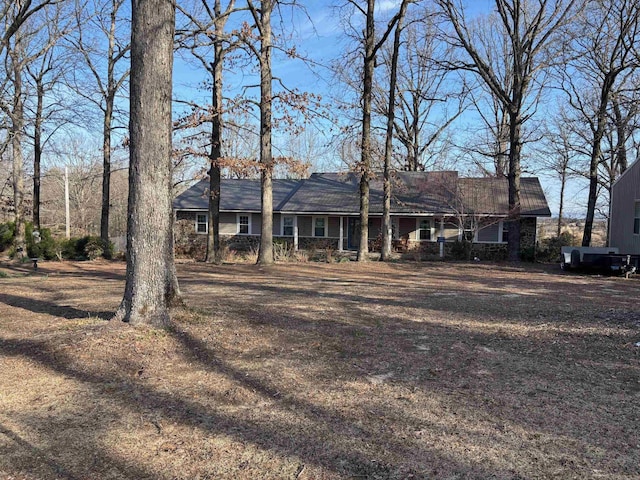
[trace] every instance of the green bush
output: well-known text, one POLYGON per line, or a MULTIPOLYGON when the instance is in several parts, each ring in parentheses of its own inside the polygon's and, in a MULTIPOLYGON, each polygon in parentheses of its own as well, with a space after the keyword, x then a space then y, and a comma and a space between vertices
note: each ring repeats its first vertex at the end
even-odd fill
POLYGON ((78 259, 77 250, 77 243, 79 239, 73 237, 69 239, 64 239, 60 241, 59 250, 59 254, 61 259, 74 259, 72 260, 78 259))
MULTIPOLYGON (((40 241, 36 242, 33 234, 34 230, 32 222, 25 222, 25 238, 27 249, 27 255, 32 258, 39 258, 47 260, 61 259, 82 260, 88 259, 92 260, 101 257, 109 259, 113 258, 115 248, 112 242, 104 243, 99 236, 86 236, 78 238, 62 239, 58 240, 51 235, 50 229, 45 228, 39 229, 40 241)), ((0 223, 0 251, 7 251, 13 256, 15 252, 13 246, 15 231, 15 222, 0 223)))
POLYGON ((104 255, 104 245, 101 237, 89 236, 84 246, 84 255, 90 260, 94 260, 104 255))
POLYGON ((7 222, 5 223, 0 223, 0 251, 3 251, 7 249, 12 246, 13 241, 15 233, 15 222, 7 222))
POLYGON ((109 259, 113 257, 114 246, 112 242, 110 242, 106 245, 99 236, 86 236, 78 238, 73 238, 65 241, 62 251, 63 258, 79 260, 83 260, 87 259, 92 260, 102 257, 109 259))
POLYGON ((464 239, 462 241, 456 240, 452 243, 450 253, 451 257, 456 260, 465 260, 467 261, 471 259, 471 255, 472 243, 464 239))
POLYGON ((40 241, 36 243, 33 234, 34 229, 32 222, 27 222, 25 225, 25 237, 27 248, 27 255, 31 258, 39 258, 47 260, 52 260, 57 258, 59 250, 58 242, 52 237, 49 229, 43 228, 39 230, 40 237, 40 241))

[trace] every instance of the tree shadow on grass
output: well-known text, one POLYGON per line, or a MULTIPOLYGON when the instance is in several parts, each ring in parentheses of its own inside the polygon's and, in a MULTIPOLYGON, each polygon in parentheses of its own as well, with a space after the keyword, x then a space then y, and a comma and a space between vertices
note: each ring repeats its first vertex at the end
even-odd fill
POLYGON ((113 317, 113 312, 81 310, 71 306, 62 305, 58 305, 52 302, 40 300, 13 295, 0 293, 0 302, 13 307, 27 310, 34 313, 50 315, 56 317, 61 317, 69 320, 74 319, 83 319, 91 317, 96 317, 104 320, 108 320, 113 317))
MULTIPOLYGON (((7 426, 0 423, 0 436, 4 436, 9 440, 8 447, 4 449, 4 455, 12 460, 0 473, 8 473, 10 478, 22 478, 26 473, 31 478, 70 480, 84 480, 88 478, 123 478, 156 480, 160 477, 157 472, 146 471, 141 465, 125 461, 115 455, 110 455, 102 442, 110 417, 101 416, 97 428, 94 422, 91 429, 83 429, 81 437, 76 435, 71 438, 65 437, 65 431, 68 427, 68 422, 76 419, 79 412, 75 410, 66 412, 66 417, 57 422, 53 420, 50 413, 35 416, 31 415, 28 419, 13 418, 13 422, 23 420, 32 425, 36 425, 38 430, 38 446, 22 437, 7 426), (44 430, 50 434, 43 435, 44 430)), ((89 406, 76 405, 72 408, 85 407, 89 410, 89 406)))
MULTIPOLYGON (((252 416, 226 414, 195 400, 189 399, 176 392, 159 391, 126 378, 110 376, 72 367, 72 360, 59 352, 52 352, 46 343, 32 340, 0 340, 0 351, 3 355, 25 357, 56 372, 92 386, 117 383, 119 387, 108 391, 111 400, 122 403, 123 407, 137 411, 151 411, 165 422, 179 424, 204 431, 208 435, 221 435, 252 444, 261 449, 289 457, 299 458, 310 465, 318 465, 345 478, 373 478, 380 479, 429 478, 428 465, 436 465, 451 472, 474 472, 472 478, 504 477, 508 472, 493 470, 490 465, 479 466, 466 459, 450 457, 440 451, 399 439, 391 433, 364 426, 355 418, 297 397, 295 392, 282 392, 253 375, 236 369, 216 356, 204 343, 179 328, 174 328, 172 334, 184 347, 187 357, 215 373, 221 374, 238 384, 254 391, 263 398, 277 403, 276 410, 286 411, 296 417, 293 425, 279 423, 278 416, 263 415, 258 411, 252 416), (412 462, 392 464, 380 462, 376 457, 364 452, 361 447, 372 443, 375 451, 392 453, 396 459, 420 459, 418 470, 412 462)), ((130 474, 127 478, 144 478, 144 472, 130 474)), ((60 469, 69 471, 69 478, 75 478, 67 466, 61 464, 60 469)))

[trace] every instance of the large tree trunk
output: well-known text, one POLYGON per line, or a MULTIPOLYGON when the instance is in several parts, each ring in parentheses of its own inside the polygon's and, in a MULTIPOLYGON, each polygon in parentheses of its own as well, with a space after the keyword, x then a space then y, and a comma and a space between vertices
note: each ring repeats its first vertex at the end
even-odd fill
POLYGON ((214 56, 212 68, 213 72, 212 104, 213 110, 210 161, 211 166, 209 171, 210 181, 209 188, 210 192, 208 218, 207 251, 205 261, 209 263, 217 263, 221 261, 219 226, 220 218, 220 192, 221 178, 220 159, 222 155, 222 105, 223 59, 224 55, 222 35, 227 16, 222 19, 220 0, 215 0, 214 7, 216 37, 214 44, 214 56))
POLYGON ((44 89, 41 81, 37 81, 36 89, 37 95, 36 114, 34 124, 34 163, 33 186, 33 226, 35 230, 40 230, 40 209, 41 197, 40 193, 41 189, 41 167, 42 145, 42 130, 44 93, 44 89))
POLYGON ((12 181, 15 213, 14 214, 15 229, 14 246, 17 254, 22 258, 26 252, 26 245, 24 215, 24 180, 23 176, 24 172, 22 144, 24 129, 24 111, 21 64, 22 60, 20 53, 16 51, 12 51, 12 62, 14 90, 13 108, 11 114, 11 119, 10 134, 13 160, 12 171, 12 181))
POLYGON ((127 247, 127 270, 124 296, 121 305, 114 318, 135 324, 167 325, 169 319, 169 308, 179 297, 173 255, 173 236, 171 206, 171 143, 172 125, 171 116, 173 45, 175 22, 175 7, 172 0, 132 0, 132 64, 130 106, 130 160, 127 247))
POLYGON ((110 192, 111 162, 111 127, 114 99, 110 94, 106 99, 106 107, 104 112, 103 125, 103 164, 102 187, 101 217, 100 230, 100 236, 105 246, 108 245, 109 239, 110 192))
POLYGON ((260 13, 261 35, 260 66, 260 151, 261 173, 261 233, 258 263, 262 265, 274 263, 273 248, 273 205, 272 182, 273 167, 272 148, 272 125, 271 121, 272 107, 272 91, 271 44, 272 39, 271 26, 271 13, 273 6, 273 0, 263 0, 261 4, 260 13))
POLYGON ((215 44, 214 74, 213 91, 212 96, 213 110, 210 159, 211 167, 209 172, 210 178, 210 183, 209 188, 210 192, 209 207, 209 227, 207 239, 207 252, 205 261, 209 263, 216 263, 221 261, 220 254, 220 238, 219 233, 220 211, 220 192, 221 178, 220 159, 222 155, 222 117, 222 77, 223 71, 222 66, 222 45, 220 41, 215 44))
POLYGON ((385 144, 384 171, 383 176, 383 186, 384 194, 382 231, 383 237, 381 256, 381 260, 387 261, 391 258, 392 235, 392 229, 390 212, 391 202, 391 191, 392 189, 390 176, 393 141, 394 119, 397 78, 397 70, 403 20, 407 6, 407 0, 403 0, 401 5, 395 32, 391 64, 389 91, 389 97, 387 119, 387 126, 385 144))
POLYGON ((602 152, 601 147, 602 140, 605 132, 606 116, 606 109, 613 84, 616 77, 610 74, 605 77, 601 90, 599 102, 599 107, 596 116, 596 124, 593 133, 593 141, 591 147, 589 174, 589 188, 587 210, 584 228, 583 232, 582 245, 586 247, 590 246, 595 215, 595 211, 598 193, 598 167, 601 161, 602 152))
POLYGON ((364 67, 363 90, 363 106, 362 137, 360 170, 361 174, 360 183, 360 241, 357 256, 358 262, 364 262, 368 260, 368 235, 370 178, 371 172, 371 123, 372 91, 375 61, 375 27, 374 18, 375 0, 368 0, 366 21, 364 67))
POLYGON ((520 163, 521 141, 521 123, 520 114, 519 110, 510 114, 510 142, 509 157, 508 190, 509 214, 510 219, 508 233, 508 259, 511 261, 520 261, 520 214, 521 210, 520 187, 521 168, 520 163))

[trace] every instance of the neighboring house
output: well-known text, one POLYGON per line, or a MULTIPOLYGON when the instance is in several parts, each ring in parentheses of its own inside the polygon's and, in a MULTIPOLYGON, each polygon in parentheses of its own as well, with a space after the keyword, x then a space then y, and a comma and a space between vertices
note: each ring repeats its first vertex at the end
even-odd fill
MULTIPOLYGON (((396 248, 405 250, 419 247, 422 251, 443 256, 463 237, 473 242, 474 253, 489 258, 505 257, 508 231, 508 186, 506 178, 460 178, 456 172, 443 172, 395 172, 393 180, 391 208, 392 234, 396 248)), ((359 175, 354 173, 315 173, 307 180, 274 180, 273 185, 273 232, 274 238, 291 243, 296 248, 321 247, 342 250, 357 249, 360 237, 359 206, 359 175)), ((261 225, 259 180, 235 180, 223 179, 221 187, 220 236, 230 248, 246 248, 258 245, 261 225)), ((201 236, 203 245, 207 230, 208 180, 202 180, 174 200, 175 217, 182 235, 201 236)), ((521 246, 523 250, 535 246, 536 218, 552 215, 537 178, 521 178, 521 246)), ((378 177, 371 181, 369 230, 370 248, 375 249, 380 246, 383 206, 382 180, 378 177)))
POLYGON ((640 161, 636 161, 622 174, 612 186, 610 204, 609 246, 617 247, 619 252, 625 254, 640 254, 640 161))

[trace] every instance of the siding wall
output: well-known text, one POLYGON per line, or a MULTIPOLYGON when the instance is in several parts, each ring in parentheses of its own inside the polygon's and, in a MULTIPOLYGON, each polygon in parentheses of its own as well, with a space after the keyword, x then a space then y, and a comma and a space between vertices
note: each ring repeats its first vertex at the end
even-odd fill
POLYGON ((312 216, 299 216, 297 221, 298 229, 298 233, 299 237, 312 237, 312 216))
POLYGON ((340 234, 340 217, 329 217, 328 220, 328 237, 337 238, 339 238, 340 234))
POLYGON ((609 242, 610 246, 617 247, 622 254, 640 254, 640 235, 633 234, 634 212, 635 202, 640 200, 640 161, 636 161, 614 185, 612 191, 611 201, 610 232, 610 238, 609 242))
POLYGON ((281 234, 281 216, 278 212, 273 214, 273 218, 272 235, 275 236, 280 236, 281 234))
POLYGON ((221 213, 220 218, 220 226, 219 230, 221 235, 235 235, 237 232, 237 218, 235 213, 221 213))

